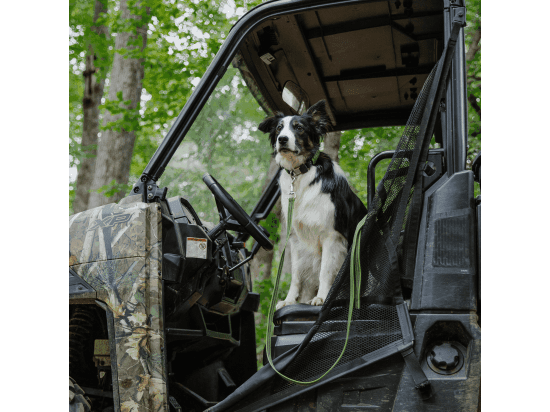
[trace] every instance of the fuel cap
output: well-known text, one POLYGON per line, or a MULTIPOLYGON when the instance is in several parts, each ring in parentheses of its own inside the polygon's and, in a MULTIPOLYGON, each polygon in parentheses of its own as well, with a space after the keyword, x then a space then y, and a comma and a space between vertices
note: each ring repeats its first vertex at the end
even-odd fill
POLYGON ((439 374, 448 375, 458 372, 462 367, 464 362, 462 353, 458 348, 458 347, 451 342, 444 342, 439 344, 434 345, 428 355, 427 359, 429 367, 435 372, 439 374))

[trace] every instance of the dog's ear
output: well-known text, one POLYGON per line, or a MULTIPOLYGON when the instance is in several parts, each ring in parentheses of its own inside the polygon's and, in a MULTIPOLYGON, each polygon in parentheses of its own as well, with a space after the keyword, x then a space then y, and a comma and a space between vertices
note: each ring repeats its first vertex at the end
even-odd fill
POLYGON ((311 116, 315 129, 318 134, 323 135, 327 133, 329 129, 330 125, 330 120, 327 114, 326 107, 326 100, 321 100, 316 103, 307 110, 306 114, 311 116))
POLYGON ((273 116, 268 117, 261 122, 258 127, 259 130, 265 133, 269 133, 274 130, 278 123, 280 119, 284 117, 284 114, 280 112, 276 112, 273 116))

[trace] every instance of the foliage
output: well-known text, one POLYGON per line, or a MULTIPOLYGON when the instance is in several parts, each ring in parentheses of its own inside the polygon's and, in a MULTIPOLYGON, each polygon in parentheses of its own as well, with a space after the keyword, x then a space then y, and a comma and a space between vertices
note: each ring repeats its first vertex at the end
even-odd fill
POLYGON ((129 192, 133 185, 131 184, 117 183, 115 179, 113 179, 110 183, 98 189, 97 188, 97 192, 102 193, 107 197, 110 197, 117 193, 123 191, 121 192, 127 193, 129 192))
MULTIPOLYGON (((140 112, 140 131, 137 136, 131 170, 134 181, 139 176, 162 138, 169 130, 175 118, 189 97, 223 42, 228 31, 238 18, 234 15, 228 19, 223 11, 228 2, 208 1, 185 1, 175 2, 150 0, 147 4, 150 8, 151 19, 149 25, 147 46, 143 53, 145 72, 143 84, 144 103, 140 112)), ((235 8, 243 7, 243 1, 236 1, 235 8)), ((249 7, 261 2, 257 1, 248 3, 249 7)))
MULTIPOLYGON (((396 147, 402 132, 402 127, 379 127, 375 128, 353 130, 349 130, 342 133, 340 150, 339 153, 341 159, 340 164, 343 170, 346 171, 349 182, 356 191, 359 198, 367 205, 367 168, 371 158, 377 153, 388 150, 392 150, 396 147)), ((384 166, 389 165, 389 160, 380 163, 376 170, 376 181, 378 182, 383 176, 385 172, 384 166)))
MULTIPOLYGON (((85 66, 85 58, 88 48, 92 45, 98 57, 94 64, 102 69, 100 75, 107 75, 114 56, 114 40, 119 32, 136 33, 141 25, 147 24, 147 45, 143 51, 129 48, 117 51, 125 57, 142 58, 145 70, 141 105, 134 109, 128 107, 120 94, 114 102, 104 98, 102 113, 107 109, 113 114, 122 115, 117 120, 103 125, 102 129, 122 129, 136 132, 136 139, 130 172, 130 183, 136 181, 161 140, 166 133, 223 42, 227 33, 240 14, 261 2, 240 0, 235 2, 195 1, 144 0, 140 3, 143 7, 138 8, 136 0, 128 1, 131 14, 138 15, 139 19, 121 19, 121 12, 116 1, 110 0, 107 4, 108 12, 102 15, 95 25, 104 24, 109 27, 110 37, 99 37, 93 30, 94 1, 70 0, 70 89, 81 90, 79 95, 73 93, 75 106, 70 113, 71 132, 70 151, 75 166, 79 164, 81 119, 71 113, 81 113, 83 82, 82 74, 85 66), (228 19, 227 12, 232 13, 228 19)), ((108 77, 104 96, 108 94, 108 77)), ((128 46, 140 46, 136 43, 128 46)), ((117 182, 122 185, 128 182, 117 182)))
POLYGON ((134 109, 130 108, 131 100, 124 100, 122 91, 117 92, 117 100, 106 100, 104 104, 99 107, 108 111, 112 116, 121 115, 118 119, 114 121, 106 122, 102 129, 103 130, 127 131, 128 132, 139 130, 139 106, 134 109))
POLYGON ((261 185, 251 183, 265 180, 271 151, 268 139, 257 129, 257 125, 262 121, 266 114, 258 106, 237 69, 229 67, 188 133, 184 142, 180 147, 164 172, 158 184, 168 187, 171 195, 181 195, 187 197, 199 212, 199 216, 210 222, 216 222, 218 218, 214 202, 202 180, 202 175, 207 172, 213 175, 249 214, 261 194, 261 185))
MULTIPOLYGON (((111 18, 109 14, 101 13, 94 25, 93 20, 95 2, 86 0, 70 0, 69 5, 69 140, 69 167, 78 166, 83 155, 81 148, 82 124, 82 102, 84 91, 84 75, 86 56, 92 48, 96 57, 93 64, 97 67, 96 76, 106 76, 112 64, 112 47, 115 40, 111 37, 99 34, 93 28, 102 25, 109 25, 111 18)), ((74 182, 69 182, 69 213, 72 214, 72 203, 75 193, 74 182)), ((102 0, 103 4, 108 5, 107 0, 102 0)))

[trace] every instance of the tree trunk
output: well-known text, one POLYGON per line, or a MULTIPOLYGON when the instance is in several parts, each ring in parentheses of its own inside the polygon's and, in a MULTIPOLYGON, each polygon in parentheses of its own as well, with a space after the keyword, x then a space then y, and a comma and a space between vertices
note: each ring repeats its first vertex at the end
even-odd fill
MULTIPOLYGON (((95 67, 94 61, 97 57, 92 45, 90 45, 86 59, 86 68, 84 74, 83 121, 83 129, 81 145, 81 154, 79 169, 76 182, 76 186, 75 199, 73 205, 73 209, 76 214, 87 209, 91 186, 94 176, 96 159, 99 128, 99 117, 100 113, 99 106, 103 95, 105 80, 105 73, 101 73, 98 80, 96 73, 100 70, 95 67)), ((106 7, 98 0, 96 0, 93 21, 95 25, 100 14, 107 11, 106 7)), ((108 36, 108 27, 103 26, 93 26, 92 30, 98 34, 108 36)))
POLYGON ((324 148, 323 152, 327 154, 331 159, 337 163, 339 163, 339 158, 338 154, 340 146, 342 131, 336 131, 334 132, 330 132, 326 134, 324 141, 324 148))
MULTIPOLYGON (((131 101, 129 105, 122 106, 137 113, 140 101, 142 89, 142 81, 144 73, 143 58, 124 57, 117 51, 124 49, 131 51, 136 49, 135 44, 141 43, 140 50, 145 47, 147 38, 147 24, 143 25, 137 29, 137 34, 126 32, 117 34, 115 44, 115 54, 111 73, 108 100, 113 101, 119 100, 117 94, 122 91, 122 100, 131 101)), ((104 131, 98 143, 96 166, 92 187, 93 191, 105 187, 109 187, 114 179, 116 184, 128 184, 129 173, 135 140, 135 131, 117 127, 104 131)), ((118 201, 126 194, 121 190, 108 198, 102 193, 95 191, 90 194, 88 208, 91 208, 118 201)), ((128 0, 120 0, 121 20, 140 19, 140 17, 131 15, 128 6, 128 0)), ((106 111, 105 118, 105 124, 121 119, 123 114, 112 114, 106 111)))
POLYGON ((481 46, 480 41, 481 43, 481 24, 480 24, 478 29, 474 32, 472 36, 472 40, 469 48, 467 52, 465 57, 466 59, 466 71, 467 73, 470 65, 470 62, 474 59, 476 54, 480 50, 481 46))

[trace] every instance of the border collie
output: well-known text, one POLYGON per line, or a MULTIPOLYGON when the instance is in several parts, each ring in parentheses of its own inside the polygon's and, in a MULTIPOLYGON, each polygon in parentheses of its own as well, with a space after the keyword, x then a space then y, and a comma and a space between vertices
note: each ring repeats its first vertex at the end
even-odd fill
POLYGON ((329 120, 326 111, 325 101, 322 100, 309 108, 307 112, 300 116, 285 116, 279 112, 263 121, 258 128, 269 135, 277 164, 285 170, 280 174, 281 200, 284 219, 288 222, 289 192, 293 175, 295 179, 293 185, 296 198, 294 206, 290 238, 292 271, 291 285, 286 299, 277 303, 277 309, 297 303, 305 303, 318 306, 323 304, 346 255, 357 225, 366 214, 367 210, 361 201, 352 191, 341 168, 324 153, 320 152, 314 165, 313 160, 320 148, 321 140, 328 130, 329 120))

